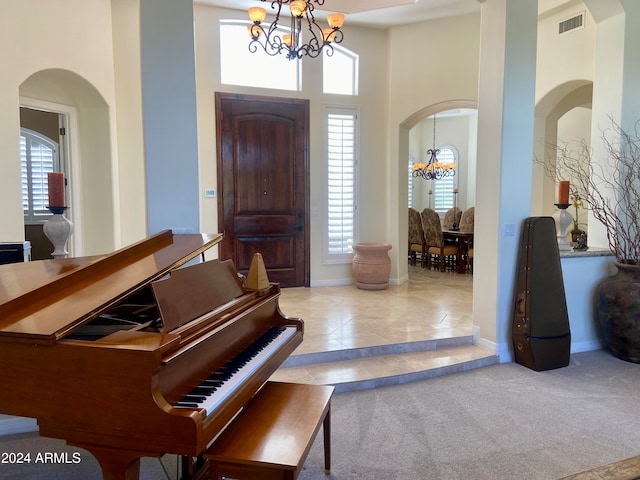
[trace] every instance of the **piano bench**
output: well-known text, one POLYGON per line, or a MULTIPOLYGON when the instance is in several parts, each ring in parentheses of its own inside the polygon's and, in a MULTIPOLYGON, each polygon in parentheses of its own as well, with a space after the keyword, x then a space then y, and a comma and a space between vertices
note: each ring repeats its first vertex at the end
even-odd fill
POLYGON ((210 479, 215 480, 295 480, 298 476, 321 424, 323 424, 324 442, 325 472, 330 473, 330 402, 335 387, 291 383, 267 382, 262 388, 214 442, 204 454, 204 458, 210 461, 210 479))

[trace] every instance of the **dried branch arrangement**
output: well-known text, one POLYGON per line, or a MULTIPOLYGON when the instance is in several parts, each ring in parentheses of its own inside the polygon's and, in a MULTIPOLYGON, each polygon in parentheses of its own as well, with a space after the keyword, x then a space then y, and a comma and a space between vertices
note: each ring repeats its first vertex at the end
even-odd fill
POLYGON ((551 144, 547 146, 551 154, 551 158, 557 158, 555 165, 549 165, 540 159, 534 158, 534 162, 544 166, 545 174, 554 179, 571 179, 571 194, 584 200, 595 218, 605 226, 609 246, 619 263, 636 265, 640 263, 640 136, 637 124, 633 133, 626 132, 611 118, 612 127, 609 132, 603 131, 600 138, 605 147, 606 157, 594 163, 590 145, 583 140, 571 148, 568 144, 551 144))

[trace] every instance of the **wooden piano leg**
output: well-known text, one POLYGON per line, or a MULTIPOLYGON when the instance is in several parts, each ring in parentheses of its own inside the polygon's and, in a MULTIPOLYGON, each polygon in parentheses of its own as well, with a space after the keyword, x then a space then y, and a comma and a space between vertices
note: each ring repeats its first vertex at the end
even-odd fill
POLYGON ((326 415, 323 422, 324 446, 325 473, 329 475, 331 468, 331 407, 329 403, 326 415))
POLYGON ((181 480, 207 480, 210 478, 209 471, 209 460, 204 460, 202 456, 192 459, 193 457, 183 456, 181 457, 182 473, 181 480))
POLYGON ((86 449, 96 458, 101 467, 103 475, 103 480, 138 480, 140 469, 140 454, 135 452, 91 445, 85 445, 77 444, 76 446, 86 449))

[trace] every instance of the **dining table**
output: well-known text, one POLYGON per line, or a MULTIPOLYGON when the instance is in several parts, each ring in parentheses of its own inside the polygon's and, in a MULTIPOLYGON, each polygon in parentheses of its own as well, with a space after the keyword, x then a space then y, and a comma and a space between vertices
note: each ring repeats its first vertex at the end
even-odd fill
POLYGON ((472 246, 474 234, 473 231, 462 231, 458 229, 443 229, 443 235, 445 240, 454 240, 457 244, 458 249, 457 260, 457 272, 460 274, 465 274, 469 266, 468 257, 468 249, 472 246))

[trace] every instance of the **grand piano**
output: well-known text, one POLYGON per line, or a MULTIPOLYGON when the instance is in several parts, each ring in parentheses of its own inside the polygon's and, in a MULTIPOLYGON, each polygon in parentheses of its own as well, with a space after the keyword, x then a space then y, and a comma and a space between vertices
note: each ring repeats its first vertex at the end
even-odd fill
POLYGON ((174 234, 168 230, 109 255, 38 261, 0 266, 0 413, 37 418, 40 435, 61 439, 91 452, 101 464, 104 479, 138 479, 141 456, 159 457, 168 452, 183 457, 183 478, 203 476, 198 457, 302 341, 303 321, 282 315, 278 305, 280 286, 271 283, 264 291, 248 291, 230 261, 198 261, 204 251, 220 242, 222 235, 174 234))

